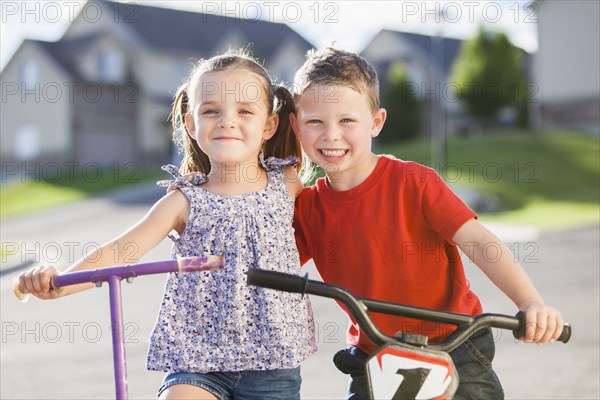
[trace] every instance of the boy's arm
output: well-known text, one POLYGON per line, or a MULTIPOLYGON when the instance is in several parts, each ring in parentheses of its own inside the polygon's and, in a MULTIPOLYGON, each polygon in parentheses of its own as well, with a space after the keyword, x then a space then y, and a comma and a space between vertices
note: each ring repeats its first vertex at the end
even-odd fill
POLYGON ((556 340, 562 332, 563 321, 559 311, 551 307, 545 305, 541 296, 535 288, 519 263, 515 261, 507 246, 492 233, 475 219, 471 219, 459 228, 452 239, 466 255, 487 275, 490 280, 512 300, 519 309, 525 313, 527 324, 525 339, 532 342, 543 343, 556 340), (490 260, 484 253, 491 243, 500 251, 498 259, 490 260))
MULTIPOLYGON (((185 225, 189 209, 189 202, 183 193, 178 190, 168 194, 158 201, 144 217, 135 225, 119 236, 91 252, 63 272, 70 272, 100 268, 116 265, 121 265, 134 263, 166 237, 172 229, 182 230, 185 225)), ((19 278, 21 291, 25 293, 30 293, 42 299, 50 299, 75 293, 93 287, 92 283, 69 286, 55 290, 50 290, 50 279, 59 272, 54 267, 40 266, 21 274, 19 278)))

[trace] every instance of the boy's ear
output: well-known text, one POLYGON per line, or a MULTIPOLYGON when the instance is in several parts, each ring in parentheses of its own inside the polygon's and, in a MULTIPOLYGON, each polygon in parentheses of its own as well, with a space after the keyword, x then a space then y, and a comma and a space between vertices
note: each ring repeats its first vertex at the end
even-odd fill
POLYGON ((291 126, 293 131, 297 137, 299 131, 297 118, 296 117, 295 113, 290 113, 289 117, 291 126))
POLYGON ((270 139, 276 132, 279 122, 279 116, 277 113, 273 113, 273 114, 269 116, 266 122, 262 137, 265 141, 266 140, 270 139))
POLYGON ((184 118, 186 131, 187 133, 191 138, 191 139, 195 140, 195 123, 194 123, 192 115, 188 114, 186 114, 184 118))
POLYGON ((384 125, 387 115, 387 111, 383 108, 379 108, 376 112, 373 117, 373 121, 371 129, 371 135, 373 138, 378 136, 384 125))

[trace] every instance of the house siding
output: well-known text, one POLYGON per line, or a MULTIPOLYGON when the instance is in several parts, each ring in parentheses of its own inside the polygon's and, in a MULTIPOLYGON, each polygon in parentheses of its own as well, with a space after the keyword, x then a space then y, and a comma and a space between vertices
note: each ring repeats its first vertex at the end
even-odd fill
POLYGON ((539 2, 539 22, 538 26, 539 48, 533 59, 533 73, 537 92, 535 100, 532 105, 532 114, 536 116, 538 128, 554 128, 559 127, 580 129, 600 133, 600 47, 597 42, 600 35, 600 3, 596 1, 573 1, 569 2, 551 1, 539 2))
POLYGON ((3 71, 0 77, 3 95, 0 119, 0 154, 3 162, 17 162, 24 161, 17 156, 16 141, 16 136, 19 129, 27 125, 36 127, 40 131, 39 144, 39 154, 37 158, 52 158, 58 160, 68 159, 70 155, 70 144, 72 135, 71 118, 71 105, 76 89, 76 84, 45 52, 42 48, 34 43, 29 42, 23 44, 3 71), (37 66, 38 80, 33 88, 26 88, 21 80, 20 67, 25 60, 33 60, 37 66))

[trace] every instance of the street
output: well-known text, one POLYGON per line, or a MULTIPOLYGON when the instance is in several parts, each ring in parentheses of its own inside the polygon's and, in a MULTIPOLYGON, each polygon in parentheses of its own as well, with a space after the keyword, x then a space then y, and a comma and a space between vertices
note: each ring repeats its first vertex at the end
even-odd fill
MULTIPOLYGON (((26 303, 19 303, 12 295, 12 279, 20 272, 19 268, 47 259, 62 269, 79 258, 89 249, 117 235, 140 219, 165 189, 142 185, 139 190, 85 201, 27 217, 3 220, 1 231, 5 251, 0 272, 2 340, 1 344, 0 399, 105 399, 114 397, 108 291, 106 286, 54 301, 31 299, 26 303)), ((520 261, 547 303, 557 307, 573 328, 573 337, 568 344, 556 343, 540 346, 515 342, 509 332, 495 331, 497 346, 494 367, 504 385, 506 398, 513 399, 600 399, 600 326, 599 225, 593 225, 565 231, 545 233, 538 237, 520 238, 518 242, 509 242, 509 248, 520 261)), ((148 339, 160 305, 164 276, 138 277, 133 284, 122 283, 130 399, 154 398, 163 373, 145 371, 145 359, 148 339)), ((334 368, 331 357, 345 342, 346 319, 333 301, 312 297, 320 351, 302 365, 303 399, 343 399, 347 378, 334 368)), ((467 259, 464 265, 474 292, 481 298, 485 312, 516 314, 515 306, 467 259)), ((170 242, 166 239, 140 261, 149 261, 169 258, 170 242)), ((311 278, 317 279, 314 267, 306 266, 311 278)))

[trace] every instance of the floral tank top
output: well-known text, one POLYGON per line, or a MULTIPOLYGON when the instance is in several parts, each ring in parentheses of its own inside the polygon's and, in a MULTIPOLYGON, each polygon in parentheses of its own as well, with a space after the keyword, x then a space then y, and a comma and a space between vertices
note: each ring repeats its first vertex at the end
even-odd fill
MULTIPOLYGON (((162 168, 174 176, 176 185, 188 199, 190 204, 189 220, 181 236, 173 232, 170 236, 173 241, 172 257, 224 255, 224 270, 180 274, 172 273, 167 278, 161 308, 151 337, 147 359, 147 370, 198 372, 287 369, 296 367, 316 350, 312 308, 307 296, 246 285, 246 272, 250 267, 299 274, 300 264, 292 226, 294 203, 287 190, 284 167, 296 165, 297 159, 290 157, 284 160, 269 157, 266 161, 260 158, 268 176, 268 186, 260 191, 241 195, 227 196, 214 194, 203 189, 201 184, 207 180, 201 176, 197 186, 182 178, 175 166, 169 165, 162 168)), ((169 185, 170 181, 160 181, 159 186, 169 185)))

